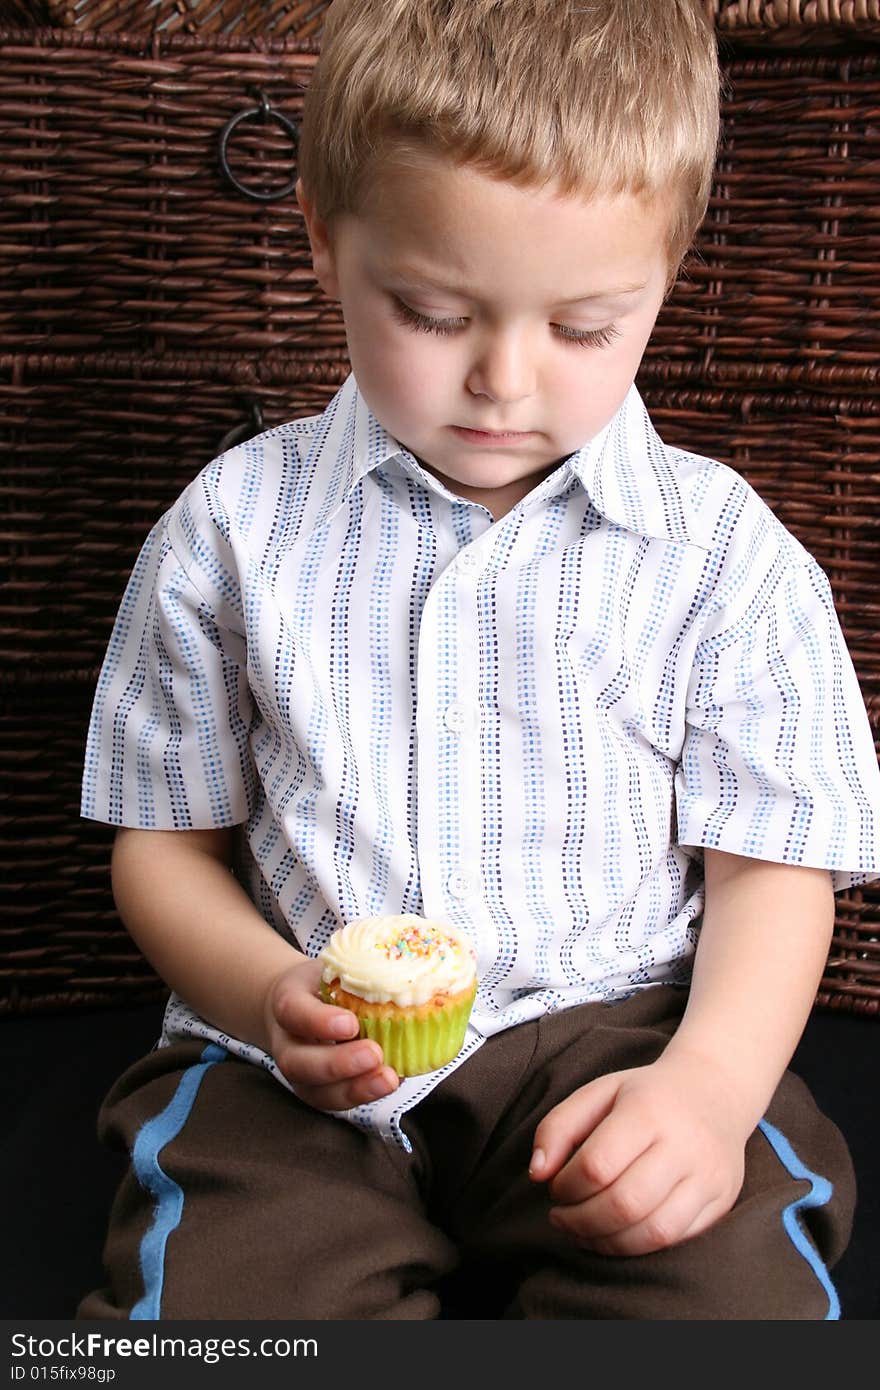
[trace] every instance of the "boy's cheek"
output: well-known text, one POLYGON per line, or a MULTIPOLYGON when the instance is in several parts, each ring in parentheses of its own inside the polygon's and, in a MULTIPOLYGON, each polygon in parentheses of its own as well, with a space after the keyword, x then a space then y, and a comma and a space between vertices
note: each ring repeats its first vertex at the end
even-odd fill
POLYGON ((384 426, 394 433, 390 419, 394 421, 431 422, 440 405, 438 388, 442 380, 439 370, 416 349, 406 352, 398 348, 389 350, 381 344, 358 343, 349 337, 352 364, 361 392, 373 412, 384 426))

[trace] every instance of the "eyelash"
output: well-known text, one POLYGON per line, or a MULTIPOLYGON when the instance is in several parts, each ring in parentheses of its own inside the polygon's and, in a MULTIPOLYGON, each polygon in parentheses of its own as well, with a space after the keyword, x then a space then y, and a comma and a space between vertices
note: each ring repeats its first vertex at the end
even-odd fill
MULTIPOLYGON (((420 314, 395 297, 393 301, 394 311, 398 321, 409 327, 443 336, 454 333, 465 324, 466 320, 436 320, 420 314)), ((554 325, 564 340, 585 347, 606 347, 616 338, 620 336, 619 331, 613 324, 601 329, 578 332, 563 325, 554 325)))

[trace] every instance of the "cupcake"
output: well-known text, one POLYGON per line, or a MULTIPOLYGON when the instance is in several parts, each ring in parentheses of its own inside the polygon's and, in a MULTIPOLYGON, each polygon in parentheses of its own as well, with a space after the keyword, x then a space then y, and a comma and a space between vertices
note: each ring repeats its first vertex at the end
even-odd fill
POLYGON ((360 1035, 379 1042, 385 1062, 403 1078, 435 1070, 454 1058, 462 1046, 476 990, 476 961, 468 939, 454 927, 410 914, 356 920, 334 932, 319 959, 323 967, 319 993, 325 1002, 351 1010, 359 1019, 360 1035))

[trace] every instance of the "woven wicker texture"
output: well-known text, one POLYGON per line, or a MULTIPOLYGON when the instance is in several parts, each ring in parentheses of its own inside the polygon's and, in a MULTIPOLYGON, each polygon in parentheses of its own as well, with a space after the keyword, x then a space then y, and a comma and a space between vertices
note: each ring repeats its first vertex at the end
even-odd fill
POLYGON ((0 0, 0 20, 28 26, 48 26, 79 29, 87 32, 155 34, 167 37, 177 34, 198 35, 202 37, 233 36, 238 39, 252 35, 305 39, 319 34, 323 25, 323 15, 331 0, 160 0, 0 0))
POLYGON ((713 16, 719 30, 723 33, 740 30, 776 30, 793 27, 816 27, 830 25, 861 28, 867 23, 880 23, 880 0, 709 0, 708 10, 713 16))
MULTIPOLYGON (((78 782, 90 696, 125 580, 145 532, 189 479, 229 438, 322 409, 346 375, 345 338, 338 306, 325 302, 314 281, 296 199, 254 203, 232 188, 217 163, 224 124, 263 94, 295 123, 318 49, 313 34, 284 39, 91 33, 72 29, 0 31, 0 161, 5 171, 0 220, 0 419, 7 517, 0 545, 0 624, 5 658, 0 686, 0 745, 6 772, 4 875, 13 886, 0 917, 0 1012, 121 1002, 162 992, 115 917, 108 887, 109 830, 78 820, 78 782)), ((638 381, 665 438, 729 462, 747 476, 828 571, 876 732, 880 735, 880 527, 877 522, 880 444, 880 214, 878 208, 880 53, 856 41, 843 51, 776 50, 725 59, 730 88, 714 194, 696 251, 657 326, 638 381)), ((837 929, 818 1003, 836 1009, 880 1013, 880 891, 872 887, 838 898, 837 929)), ((238 127, 228 150, 235 174, 265 191, 288 183, 296 154, 289 134, 258 116, 238 127)))
MULTIPOLYGON (((0 0, 0 20, 24 24, 75 27, 95 32, 184 33, 208 36, 262 34, 281 38, 294 33, 300 38, 319 35, 329 0, 263 0, 262 4, 249 0, 0 0)), ((725 36, 760 30, 771 35, 781 30, 806 30, 832 26, 850 29, 880 22, 880 0, 703 0, 705 9, 725 36)))
MULTIPOLYGON (((0 336, 16 350, 122 348, 153 355, 183 346, 260 351, 275 347, 316 347, 327 314, 312 275, 301 219, 294 197, 264 206, 240 195, 223 176, 218 162, 220 132, 231 117, 255 107, 257 89, 296 123, 315 56, 274 43, 270 52, 170 41, 161 57, 147 57, 139 40, 54 31, 29 44, 0 33, 5 52, 0 88, 0 147, 7 170, 0 219, 0 336)), ((247 186, 269 191, 288 183, 296 160, 290 137, 273 123, 255 119, 238 126, 227 149, 230 167, 247 186)), ((338 344, 345 344, 336 314, 338 344)))

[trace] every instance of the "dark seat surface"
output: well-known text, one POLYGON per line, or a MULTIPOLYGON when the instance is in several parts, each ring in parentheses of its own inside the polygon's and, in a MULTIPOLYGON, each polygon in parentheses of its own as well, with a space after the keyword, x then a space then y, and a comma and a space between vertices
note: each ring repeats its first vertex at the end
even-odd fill
MULTIPOLYGON (((122 1158, 101 1149, 95 1137, 95 1120, 101 1099, 118 1074, 153 1045, 161 1027, 161 1005, 98 1012, 8 1019, 0 1023, 2 1097, 8 1135, 0 1153, 4 1209, 2 1215, 5 1257, 0 1264, 0 1317, 32 1319, 72 1317, 81 1295, 102 1282, 101 1251, 109 1205, 122 1168, 122 1158)), ((846 1320, 880 1318, 880 1125, 877 1102, 877 1078, 880 1073, 880 1023, 873 1019, 814 1011, 792 1066, 808 1082, 823 1109, 836 1121, 849 1140, 859 1181, 860 1198, 852 1244, 833 1273, 846 1320)))

